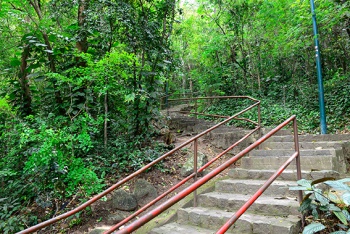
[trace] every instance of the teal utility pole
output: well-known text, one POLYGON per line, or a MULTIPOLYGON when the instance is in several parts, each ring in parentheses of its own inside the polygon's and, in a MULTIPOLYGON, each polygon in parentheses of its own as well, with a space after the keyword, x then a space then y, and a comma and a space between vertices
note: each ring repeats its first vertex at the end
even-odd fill
POLYGON ((313 24, 314 38, 316 57, 317 76, 318 82, 319 100, 320 112, 320 116, 321 134, 326 134, 327 132, 326 116, 325 112, 324 95, 324 90, 322 77, 321 60, 320 50, 319 45, 318 36, 318 32, 316 20, 316 16, 315 9, 314 0, 310 0, 311 6, 312 20, 313 24))

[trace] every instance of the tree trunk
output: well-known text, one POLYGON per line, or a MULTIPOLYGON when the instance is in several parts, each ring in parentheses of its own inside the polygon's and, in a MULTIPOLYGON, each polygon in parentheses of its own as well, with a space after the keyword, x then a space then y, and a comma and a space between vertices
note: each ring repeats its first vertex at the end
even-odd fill
MULTIPOLYGON (((105 150, 107 148, 108 134, 107 127, 108 129, 108 91, 106 91, 104 98, 105 117, 104 124, 104 146, 105 150)), ((108 83, 108 78, 107 81, 108 83)))
POLYGON ((24 115, 28 115, 32 114, 32 105, 31 107, 32 100, 31 91, 30 91, 28 75, 27 68, 27 60, 30 54, 30 47, 29 45, 25 45, 22 52, 20 69, 19 76, 19 80, 21 87, 22 94, 23 108, 23 113, 24 115))
POLYGON ((87 34, 84 28, 86 23, 86 13, 84 13, 88 10, 89 4, 89 0, 81 0, 79 1, 78 14, 78 24, 80 31, 79 39, 76 43, 76 46, 79 51, 82 52, 86 53, 88 49, 87 36, 87 34))
MULTIPOLYGON (((53 86, 55 91, 55 100, 58 105, 59 113, 63 115, 65 112, 61 105, 62 105, 63 101, 58 87, 56 83, 57 83, 56 80, 53 80, 52 83, 53 86)), ((41 19, 42 21, 42 13, 41 8, 40 1, 34 0, 32 1, 30 1, 30 3, 34 9, 40 21, 41 19)), ((57 72, 56 69, 54 57, 52 53, 48 52, 47 55, 49 61, 50 67, 51 72, 55 73, 57 72)), ((41 31, 43 38, 48 50, 52 51, 53 49, 50 42, 49 38, 46 32, 42 31, 41 31)))

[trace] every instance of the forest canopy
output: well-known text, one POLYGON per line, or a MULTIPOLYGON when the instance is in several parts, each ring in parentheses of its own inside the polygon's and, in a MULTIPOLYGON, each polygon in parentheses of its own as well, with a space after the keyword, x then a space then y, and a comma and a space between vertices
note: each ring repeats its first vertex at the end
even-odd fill
MULTIPOLYGON (((319 132, 319 113, 314 41, 309 0, 267 0, 199 0, 195 2, 181 2, 173 0, 121 0, 0 0, 0 206, 12 207, 0 211, 0 232, 11 232, 19 230, 55 215, 66 201, 78 192, 83 199, 102 190, 109 176, 114 173, 130 172, 155 159, 168 148, 153 142, 158 133, 153 124, 163 118, 160 112, 160 99, 165 95, 195 93, 200 96, 227 95, 242 95, 251 96, 262 101, 262 123, 266 126, 274 126, 293 114, 297 114, 301 131, 312 133, 319 132), (28 211, 34 205, 51 211, 44 215, 28 211)), ((350 0, 317 0, 316 5, 325 92, 327 122, 331 133, 349 132, 350 108, 350 0)), ((211 108, 216 114, 233 112, 229 105, 219 104, 211 108)))

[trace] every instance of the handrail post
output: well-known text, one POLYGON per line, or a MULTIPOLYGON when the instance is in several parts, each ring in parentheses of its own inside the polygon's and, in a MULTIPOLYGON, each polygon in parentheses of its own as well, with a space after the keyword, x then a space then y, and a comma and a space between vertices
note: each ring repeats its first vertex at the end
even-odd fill
MULTIPOLYGON (((300 151, 299 147, 298 130, 297 125, 297 121, 296 116, 293 121, 294 140, 294 146, 295 150, 298 154, 298 156, 296 158, 297 177, 297 180, 299 180, 302 178, 301 169, 300 151)), ((299 203, 301 203, 303 199, 302 191, 300 190, 299 189, 298 198, 299 203)))
MULTIPOLYGON (((194 170, 193 168, 194 174, 194 182, 198 181, 197 180, 197 173, 198 157, 198 142, 196 138, 194 141, 194 170)), ((195 208, 197 205, 197 190, 195 190, 193 194, 194 196, 194 200, 193 204, 195 208)))
POLYGON ((197 112, 197 103, 198 99, 196 97, 195 99, 195 107, 194 105, 195 115, 196 119, 198 119, 198 115, 196 114, 197 112))
MULTIPOLYGON (((261 128, 261 108, 260 103, 261 105, 260 100, 257 107, 258 109, 258 128, 259 126, 258 135, 258 139, 260 139, 262 135, 261 128)), ((258 149, 261 149, 261 145, 260 146, 259 144, 258 149)))

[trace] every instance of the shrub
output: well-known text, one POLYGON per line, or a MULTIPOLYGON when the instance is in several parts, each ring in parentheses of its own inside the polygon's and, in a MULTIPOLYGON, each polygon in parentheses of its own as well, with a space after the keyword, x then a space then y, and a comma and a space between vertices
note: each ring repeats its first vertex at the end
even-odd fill
POLYGON ((319 180, 311 181, 303 179, 298 181, 297 182, 299 186, 290 188, 290 190, 302 190, 306 194, 301 204, 299 210, 307 219, 306 220, 309 224, 304 229, 303 234, 310 234, 322 231, 327 231, 327 233, 340 234, 344 234, 349 233, 350 229, 349 223, 350 219, 349 207, 350 203, 350 188, 346 182, 350 182, 350 178, 347 178, 339 180, 335 180, 332 178, 324 178, 319 180))

